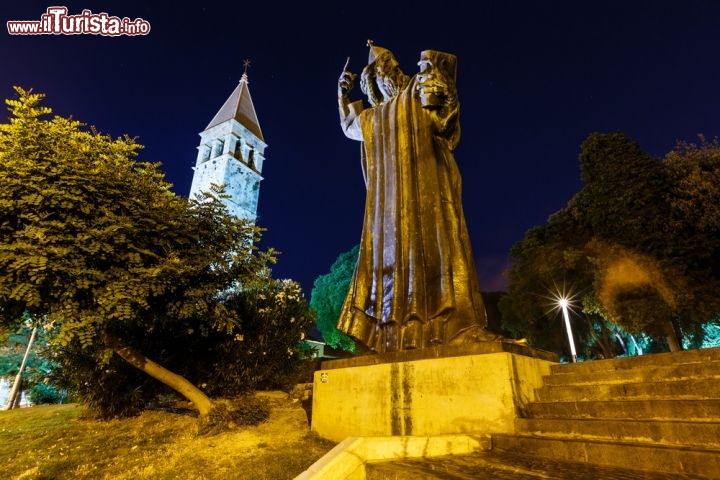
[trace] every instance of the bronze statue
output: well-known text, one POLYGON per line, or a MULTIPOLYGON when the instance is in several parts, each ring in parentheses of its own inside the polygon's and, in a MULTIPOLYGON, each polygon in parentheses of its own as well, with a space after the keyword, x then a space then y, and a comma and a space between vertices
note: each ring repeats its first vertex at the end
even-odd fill
POLYGON ((496 340, 501 338, 485 330, 486 317, 461 201, 461 178, 452 152, 460 138, 459 107, 456 89, 456 56, 430 49, 421 53, 418 73, 411 78, 403 74, 392 52, 369 42, 369 61, 361 75, 361 88, 368 98, 371 108, 364 108, 362 100, 351 103, 348 96, 355 83, 356 75, 344 69, 338 81, 338 93, 341 125, 346 137, 363 142, 361 159, 367 194, 360 251, 352 282, 338 321, 338 328, 377 353, 472 341, 496 340))

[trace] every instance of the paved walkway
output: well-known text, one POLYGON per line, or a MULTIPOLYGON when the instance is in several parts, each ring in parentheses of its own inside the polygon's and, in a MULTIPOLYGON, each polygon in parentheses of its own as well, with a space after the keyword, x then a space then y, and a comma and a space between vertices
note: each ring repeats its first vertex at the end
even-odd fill
POLYGON ((407 460, 377 463, 368 468, 367 480, 484 480, 488 479, 499 480, 656 480, 706 479, 706 477, 678 474, 654 473, 577 463, 549 460, 525 455, 502 452, 481 452, 474 455, 445 457, 430 459, 407 460))

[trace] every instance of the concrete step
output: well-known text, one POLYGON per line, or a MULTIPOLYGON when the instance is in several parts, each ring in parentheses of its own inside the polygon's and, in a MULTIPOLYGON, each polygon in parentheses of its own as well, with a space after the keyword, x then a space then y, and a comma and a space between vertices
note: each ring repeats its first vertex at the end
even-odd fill
POLYGON ((699 379, 649 382, 627 383, 615 384, 555 385, 545 386, 536 390, 536 400, 541 402, 560 401, 583 401, 645 399, 668 399, 672 398, 679 399, 720 399, 720 378, 699 379))
POLYGON ((555 438, 530 435, 499 435, 493 435, 493 452, 519 452, 541 458, 573 462, 583 462, 591 464, 619 468, 640 470, 650 472, 660 472, 675 475, 671 478, 695 478, 720 479, 720 449, 708 449, 662 445, 658 444, 595 440, 580 438, 555 438))
POLYGON ((675 399, 651 399, 645 400, 578 401, 570 401, 534 402, 528 405, 528 416, 532 418, 565 418, 584 419, 595 418, 612 419, 661 420, 682 419, 688 421, 720 421, 720 399, 689 400, 675 399))
POLYGON ((720 360, 720 347, 711 348, 688 350, 677 352, 658 353, 639 356, 600 360, 595 360, 576 363, 562 364, 553 365, 550 370, 554 373, 572 373, 579 371, 587 373, 594 372, 599 372, 605 370, 616 370, 651 366, 672 365, 686 363, 705 363, 720 360))
MULTIPOLYGON (((588 368, 584 370, 577 367, 571 371, 561 370, 556 373, 543 377, 544 385, 555 385, 613 383, 622 383, 679 380, 694 378, 720 378, 720 359, 706 362, 683 363, 655 366, 648 365, 640 367, 596 370, 588 368)), ((591 362, 587 362, 588 367, 591 362)))
POLYGON ((558 438, 567 438, 624 442, 650 443, 656 445, 666 445, 713 449, 720 449, 720 422, 700 421, 693 422, 677 420, 672 421, 621 419, 544 419, 530 418, 516 420, 516 426, 519 432, 539 437, 558 438))
POLYGON ((515 480, 568 480, 572 479, 597 480, 654 480, 705 479, 709 477, 697 475, 643 471, 635 469, 626 469, 608 466, 591 465, 585 462, 571 462, 513 452, 490 451, 467 455, 401 460, 366 464, 366 480, 373 480, 515 480))

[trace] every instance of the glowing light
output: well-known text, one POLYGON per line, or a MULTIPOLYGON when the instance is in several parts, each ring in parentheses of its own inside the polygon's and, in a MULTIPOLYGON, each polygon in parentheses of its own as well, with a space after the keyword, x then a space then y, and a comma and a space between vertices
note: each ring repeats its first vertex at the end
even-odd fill
POLYGON ((569 303, 568 298, 562 297, 558 299, 558 304, 562 310, 567 333, 569 343, 573 362, 576 363, 577 361, 577 355, 573 336, 570 322, 569 318, 568 307, 569 303))
POLYGON ((563 282, 562 286, 555 283, 549 295, 545 297, 549 302, 550 307, 546 314, 552 311, 562 310, 563 316, 568 338, 568 340, 573 362, 577 362, 577 355, 569 316, 569 312, 573 307, 573 300, 579 296, 578 292, 573 292, 571 288, 563 282))

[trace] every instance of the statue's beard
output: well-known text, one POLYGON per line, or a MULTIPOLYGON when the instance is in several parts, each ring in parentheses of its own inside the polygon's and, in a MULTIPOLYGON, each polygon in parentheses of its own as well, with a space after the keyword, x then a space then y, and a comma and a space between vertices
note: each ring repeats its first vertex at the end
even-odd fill
POLYGON ((392 98, 399 94, 402 89, 407 83, 408 77, 401 73, 394 75, 385 75, 381 78, 378 78, 378 87, 385 99, 392 98))

